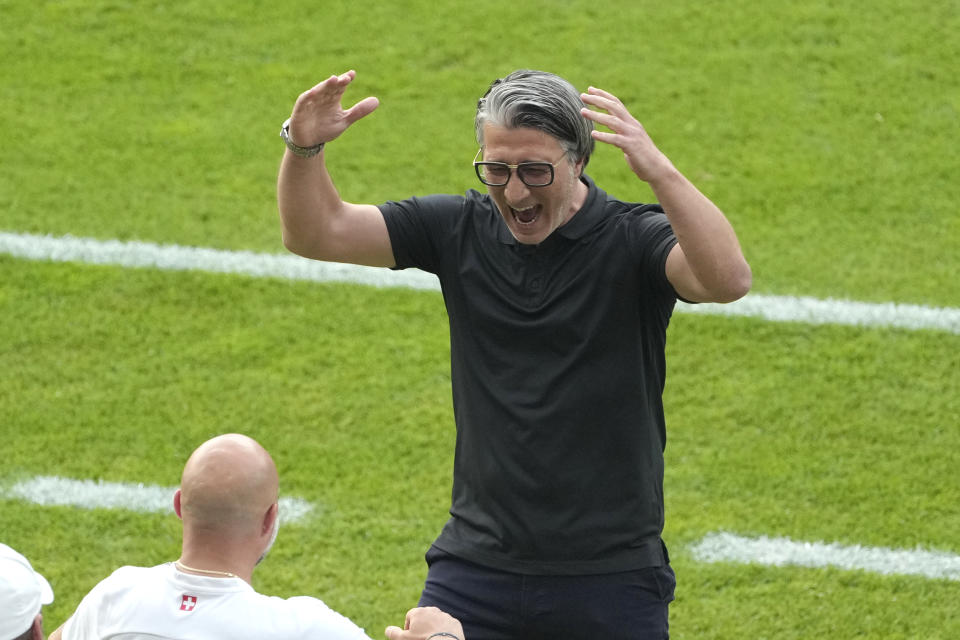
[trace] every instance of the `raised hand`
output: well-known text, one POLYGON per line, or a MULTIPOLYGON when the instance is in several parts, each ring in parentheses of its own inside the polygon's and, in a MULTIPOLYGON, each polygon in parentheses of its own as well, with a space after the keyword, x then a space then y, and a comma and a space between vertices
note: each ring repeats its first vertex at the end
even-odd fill
POLYGON ((655 145, 640 122, 634 118, 620 100, 609 92, 590 86, 587 93, 582 93, 581 98, 584 103, 595 107, 602 111, 595 111, 585 107, 580 112, 588 119, 609 129, 610 132, 595 130, 591 133, 595 140, 616 146, 622 150, 629 166, 640 179, 649 182, 670 173, 673 169, 672 163, 655 145))
POLYGON ((341 102, 343 94, 357 74, 353 69, 341 75, 333 75, 300 95, 294 105, 290 123, 290 138, 297 145, 307 147, 335 139, 353 123, 369 114, 379 106, 378 99, 371 96, 360 101, 348 109, 344 109, 341 102))

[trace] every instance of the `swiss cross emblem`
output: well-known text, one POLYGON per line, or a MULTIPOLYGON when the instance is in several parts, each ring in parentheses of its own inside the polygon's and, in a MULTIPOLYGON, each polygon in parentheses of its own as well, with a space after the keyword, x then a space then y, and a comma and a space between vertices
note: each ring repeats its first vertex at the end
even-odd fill
POLYGON ((194 610, 196 606, 198 597, 184 594, 181 601, 180 610, 189 612, 194 610))

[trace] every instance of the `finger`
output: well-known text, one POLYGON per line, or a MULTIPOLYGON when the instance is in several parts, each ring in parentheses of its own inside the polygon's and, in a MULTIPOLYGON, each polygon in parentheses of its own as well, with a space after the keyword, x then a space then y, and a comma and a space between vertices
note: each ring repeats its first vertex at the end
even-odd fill
POLYGON ((584 117, 608 128, 615 129, 615 125, 623 123, 622 122, 621 118, 610 114, 591 110, 586 108, 582 108, 581 113, 584 117))
POLYGON ((587 104, 597 106, 603 105, 612 104, 612 101, 608 99, 601 96, 598 96, 587 93, 581 93, 580 95, 581 101, 587 104))
POLYGON ((299 95, 297 101, 298 103, 303 102, 322 92, 324 89, 336 76, 330 76, 299 95))
POLYGON ((621 102, 616 96, 602 89, 590 86, 587 91, 588 94, 593 95, 600 96, 607 99, 617 103, 621 102))
POLYGON ((606 111, 623 117, 629 113, 623 104, 616 100, 597 95, 581 94, 581 100, 585 103, 603 111, 606 111))
POLYGON ((385 636, 390 640, 398 640, 402 638, 403 631, 398 627, 394 625, 386 626, 385 632, 385 636))
POLYGON ((355 70, 350 70, 336 77, 332 84, 334 85, 336 91, 336 95, 342 95, 355 78, 356 74, 355 70))
POLYGON ((313 97, 326 94, 336 97, 343 93, 356 75, 355 71, 351 70, 341 75, 331 75, 304 93, 302 97, 313 97))
POLYGON ((626 142, 623 136, 615 133, 611 133, 594 130, 591 133, 594 140, 615 146, 622 149, 626 142))
MULTIPOLYGON (((340 104, 343 94, 355 75, 353 70, 339 76, 333 75, 301 95, 294 106, 294 115, 305 109, 318 107, 324 109, 336 108, 339 112, 343 110, 340 104)), ((366 115, 376 107, 378 103, 375 98, 372 105, 364 100, 353 108, 359 107, 357 112, 350 122, 354 121, 366 115)), ((349 112, 343 112, 346 116, 349 112)))
POLYGON ((379 106, 379 100, 372 96, 360 101, 345 112, 344 117, 348 124, 352 124, 358 120, 368 115, 379 106))

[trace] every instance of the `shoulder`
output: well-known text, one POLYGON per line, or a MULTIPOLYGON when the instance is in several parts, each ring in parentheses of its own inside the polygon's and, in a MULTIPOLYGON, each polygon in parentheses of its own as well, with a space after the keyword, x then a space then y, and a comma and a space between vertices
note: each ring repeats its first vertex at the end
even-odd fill
POLYGON ((631 234, 655 234, 664 230, 671 230, 669 221, 660 203, 626 202, 604 193, 604 198, 600 204, 604 209, 605 217, 614 219, 628 229, 631 234))
POLYGON ((259 600, 258 617, 262 619, 269 619, 277 637, 294 638, 308 638, 321 637, 333 640, 369 640, 364 631, 347 617, 333 610, 320 599, 309 596, 298 596, 285 599, 279 597, 256 594, 255 597, 259 600))
POLYGON ((603 196, 598 206, 602 206, 608 215, 620 215, 624 216, 625 220, 635 223, 640 221, 649 222, 655 220, 659 216, 666 220, 663 208, 657 203, 648 203, 624 201, 605 193, 601 192, 603 196))
POLYGON ((635 237, 638 232, 670 225, 659 204, 626 201, 611 195, 601 188, 585 173, 581 179, 588 189, 586 200, 578 213, 570 222, 566 234, 575 237, 585 236, 593 232, 601 232, 605 234, 622 235, 626 233, 635 237))
POLYGON ((468 191, 468 195, 440 194, 433 194, 422 196, 415 196, 402 200, 388 201, 378 206, 385 216, 408 212, 447 213, 461 209, 468 200, 472 200, 468 191))
POLYGON ((118 568, 100 582, 96 588, 118 590, 126 588, 129 585, 137 585, 141 584, 152 576, 162 573, 165 568, 165 564, 154 567, 123 566, 118 568))
POLYGON ((444 256, 450 256, 448 249, 459 245, 458 238, 498 238, 498 225, 502 224, 496 208, 488 194, 482 194, 474 190, 469 190, 463 195, 438 194, 385 203, 380 207, 390 238, 396 266, 400 268, 415 267, 435 274, 441 268, 444 256))
MULTIPOLYGON (((667 257, 677 242, 677 238, 661 205, 657 203, 628 202, 603 194, 602 204, 597 204, 605 209, 604 219, 614 221, 608 229, 617 244, 624 247, 632 262, 653 278, 657 288, 661 288, 666 280, 665 265, 667 257)), ((673 295, 672 289, 663 288, 666 294, 673 295)))
POLYGON ((131 566, 124 566, 117 569, 93 587, 82 599, 82 604, 89 606, 98 606, 102 602, 107 603, 125 600, 144 590, 152 587, 163 580, 165 565, 150 568, 131 566))
POLYGON ((124 601, 135 587, 150 581, 149 576, 154 568, 124 566, 119 568, 98 583, 83 597, 73 613, 64 623, 62 637, 73 638, 100 637, 101 621, 106 612, 115 609, 117 603, 124 601))
POLYGON ((419 234, 423 232, 442 232, 452 227, 465 216, 460 214, 467 208, 473 208, 477 200, 468 193, 466 196, 447 194, 436 194, 412 197, 401 201, 389 201, 379 206, 393 243, 402 242, 410 233, 419 234))

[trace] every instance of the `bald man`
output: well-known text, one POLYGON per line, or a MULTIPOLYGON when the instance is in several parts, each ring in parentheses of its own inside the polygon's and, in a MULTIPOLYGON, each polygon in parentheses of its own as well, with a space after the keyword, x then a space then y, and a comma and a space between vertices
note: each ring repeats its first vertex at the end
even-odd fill
MULTIPOLYGON (((124 566, 94 587, 67 621, 50 635, 50 640, 99 640, 103 638, 178 640, 302 638, 340 640, 369 640, 364 631, 314 597, 303 596, 284 599, 257 594, 250 584, 254 568, 264 558, 276 538, 279 518, 277 470, 271 457, 256 441, 244 435, 226 434, 203 443, 187 460, 179 487, 174 496, 174 509, 183 524, 182 554, 178 560, 149 568, 124 566)), ((464 638, 458 621, 437 609, 427 608, 408 611, 403 629, 391 625, 385 632, 389 640, 423 640, 427 638, 464 638)))

